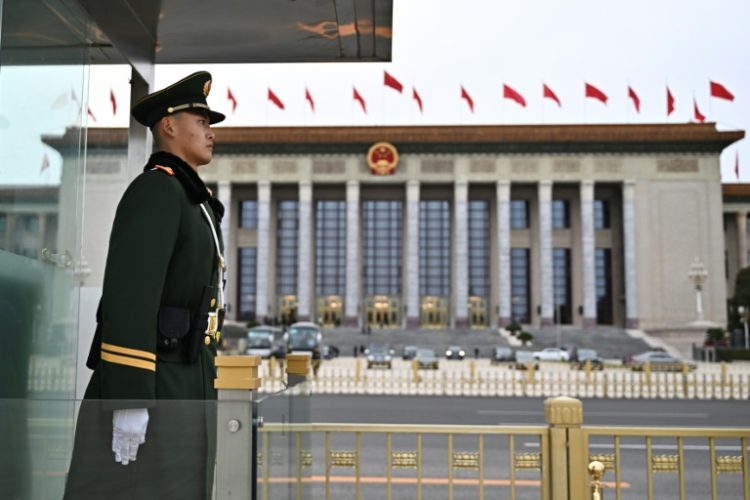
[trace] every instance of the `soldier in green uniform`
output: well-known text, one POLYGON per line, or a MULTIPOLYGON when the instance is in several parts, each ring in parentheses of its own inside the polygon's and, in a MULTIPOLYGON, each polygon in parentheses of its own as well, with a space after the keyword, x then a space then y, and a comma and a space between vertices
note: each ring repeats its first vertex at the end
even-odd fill
POLYGON ((79 415, 70 470, 66 484, 65 499, 211 499, 215 452, 215 354, 223 313, 224 260, 220 223, 224 210, 197 174, 197 168, 211 162, 215 137, 210 125, 224 120, 224 115, 209 109, 206 101, 211 85, 211 74, 200 71, 135 103, 131 111, 135 119, 152 130, 158 152, 151 156, 142 173, 130 184, 119 203, 111 233, 95 338, 87 365, 95 370, 86 391, 79 415))

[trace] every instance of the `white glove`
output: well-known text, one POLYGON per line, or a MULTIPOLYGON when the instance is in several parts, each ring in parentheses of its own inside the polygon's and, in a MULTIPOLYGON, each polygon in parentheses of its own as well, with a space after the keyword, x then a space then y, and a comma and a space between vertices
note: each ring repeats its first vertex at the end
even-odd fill
POLYGON ((124 409, 114 410, 113 415, 113 426, 112 449, 115 455, 115 461, 123 465, 127 465, 130 461, 135 461, 139 445, 144 444, 147 426, 149 418, 147 409, 143 408, 136 409, 124 409))

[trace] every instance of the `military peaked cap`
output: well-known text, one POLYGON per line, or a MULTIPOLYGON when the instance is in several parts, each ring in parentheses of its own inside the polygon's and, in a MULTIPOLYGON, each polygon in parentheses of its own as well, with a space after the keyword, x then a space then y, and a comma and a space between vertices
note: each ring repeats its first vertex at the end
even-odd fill
POLYGON ((132 108, 132 115, 140 123, 150 128, 163 117, 180 112, 188 111, 208 114, 211 125, 225 120, 225 115, 210 109, 206 100, 210 92, 212 82, 210 73, 202 71, 192 74, 166 88, 148 95, 137 101, 132 108))

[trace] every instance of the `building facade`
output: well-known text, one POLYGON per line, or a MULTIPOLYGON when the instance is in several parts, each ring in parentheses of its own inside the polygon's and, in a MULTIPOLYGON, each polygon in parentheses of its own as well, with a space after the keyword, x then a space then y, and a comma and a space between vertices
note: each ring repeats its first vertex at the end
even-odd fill
MULTIPOLYGON (((222 228, 232 269, 228 281, 229 317, 238 320, 311 320, 333 328, 340 325, 376 328, 486 328, 515 321, 526 324, 610 325, 646 329, 672 328, 695 320, 695 291, 686 274, 697 257, 709 271, 703 298, 705 319, 722 324, 726 318, 727 277, 719 155, 724 148, 745 135, 741 132, 720 132, 711 124, 661 125, 283 128, 216 128, 217 146, 213 162, 199 171, 227 209, 222 228)), ((94 234, 107 233, 100 226, 114 214, 111 178, 122 178, 126 136, 125 130, 89 129, 87 171, 92 173, 86 196, 103 202, 92 221, 94 234)), ((92 269, 90 283, 100 283, 106 249, 99 243, 83 250, 92 269)))

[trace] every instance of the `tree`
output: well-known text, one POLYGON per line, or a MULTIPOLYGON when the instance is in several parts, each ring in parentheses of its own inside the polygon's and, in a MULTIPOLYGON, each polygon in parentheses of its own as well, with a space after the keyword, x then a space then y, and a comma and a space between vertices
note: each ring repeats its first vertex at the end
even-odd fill
POLYGON ((529 332, 524 330, 519 333, 517 337, 521 341, 523 346, 526 346, 528 342, 529 342, 533 339, 533 335, 529 332))
POLYGON ((512 335, 515 336, 518 332, 522 330, 522 328, 517 322, 513 321, 504 328, 512 335))

